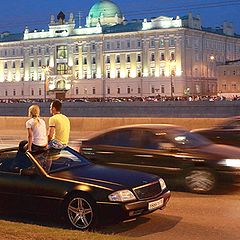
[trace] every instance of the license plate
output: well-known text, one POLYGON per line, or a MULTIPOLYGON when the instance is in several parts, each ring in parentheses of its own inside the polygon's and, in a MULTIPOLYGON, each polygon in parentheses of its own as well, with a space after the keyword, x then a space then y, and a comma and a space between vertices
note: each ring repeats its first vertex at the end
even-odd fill
POLYGON ((148 206, 148 210, 151 210, 159 208, 163 205, 164 201, 163 197, 162 199, 157 200, 149 203, 148 206))

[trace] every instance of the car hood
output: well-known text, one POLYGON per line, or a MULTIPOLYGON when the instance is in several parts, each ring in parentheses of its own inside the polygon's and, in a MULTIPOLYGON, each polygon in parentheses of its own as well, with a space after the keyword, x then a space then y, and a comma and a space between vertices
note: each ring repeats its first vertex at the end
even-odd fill
POLYGON ((154 175, 136 171, 130 170, 120 169, 112 167, 103 166, 95 164, 88 164, 90 165, 81 166, 68 169, 58 172, 52 173, 51 176, 60 178, 65 179, 88 183, 103 187, 114 189, 120 189, 133 188, 137 186, 144 185, 154 181, 158 181, 159 177, 154 175))
POLYGON ((236 159, 240 159, 240 150, 239 148, 227 145, 217 144, 208 144, 210 145, 203 146, 199 148, 195 149, 189 149, 189 153, 200 157, 204 157, 206 159, 217 160, 221 160, 227 158, 236 159))

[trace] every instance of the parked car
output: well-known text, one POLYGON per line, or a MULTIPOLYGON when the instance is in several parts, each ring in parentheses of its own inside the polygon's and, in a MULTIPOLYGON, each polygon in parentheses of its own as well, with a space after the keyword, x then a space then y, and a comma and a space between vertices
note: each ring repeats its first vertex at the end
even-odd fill
POLYGON ((240 118, 239 116, 237 117, 228 118, 220 124, 214 127, 211 128, 195 129, 191 131, 200 134, 216 143, 223 144, 231 145, 233 146, 240 147, 240 118))
POLYGON ((46 214, 52 214, 57 213, 59 217, 63 216, 66 221, 73 227, 82 230, 93 228, 97 225, 108 222, 115 222, 135 218, 144 214, 150 213, 158 209, 163 209, 166 205, 170 197, 170 192, 167 188, 163 179, 157 176, 136 171, 131 171, 97 165, 92 163, 82 156, 77 152, 69 147, 59 148, 57 149, 53 148, 49 150, 32 154, 29 152, 18 151, 17 147, 0 150, 0 208, 46 214))
POLYGON ((80 147, 80 152, 92 161, 99 164, 109 165, 138 170, 159 175, 163 177, 167 182, 179 186, 183 186, 189 191, 197 193, 209 193, 215 189, 218 184, 228 182, 235 182, 240 180, 240 149, 230 146, 222 145, 218 145, 197 134, 188 131, 178 126, 161 124, 141 124, 119 127, 101 132, 90 138, 81 142, 80 147))

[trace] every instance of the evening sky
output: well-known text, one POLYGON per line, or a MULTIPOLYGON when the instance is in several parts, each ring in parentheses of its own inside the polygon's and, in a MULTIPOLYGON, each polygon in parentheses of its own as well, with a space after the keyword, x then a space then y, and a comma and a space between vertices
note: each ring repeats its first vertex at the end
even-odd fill
MULTIPOLYGON (((233 23, 235 31, 240 35, 240 23, 239 19, 240 7, 240 0, 203 0, 188 1, 180 0, 113 0, 120 8, 123 14, 127 20, 148 18, 162 16, 174 17, 187 15, 187 13, 191 12, 195 15, 200 15, 202 21, 202 25, 206 27, 214 27, 221 26, 225 20, 233 23)), ((8 0, 1 0, 1 13, 0 32, 8 31, 14 33, 23 32, 26 25, 28 26, 30 30, 38 29, 39 30, 43 29, 47 30, 51 15, 57 15, 59 11, 63 11, 68 19, 71 12, 74 14, 77 25, 79 24, 79 19, 83 26, 85 23, 85 19, 90 9, 98 0, 8 0), (79 12, 81 17, 79 18, 79 12)))

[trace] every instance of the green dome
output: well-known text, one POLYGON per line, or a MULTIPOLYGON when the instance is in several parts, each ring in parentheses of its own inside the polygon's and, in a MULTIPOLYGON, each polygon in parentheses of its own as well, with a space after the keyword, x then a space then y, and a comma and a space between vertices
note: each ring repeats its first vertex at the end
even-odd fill
POLYGON ((100 1, 93 5, 89 12, 88 17, 97 19, 101 17, 115 17, 117 13, 118 18, 119 17, 122 17, 122 14, 118 6, 111 1, 109 0, 100 0, 100 1))

